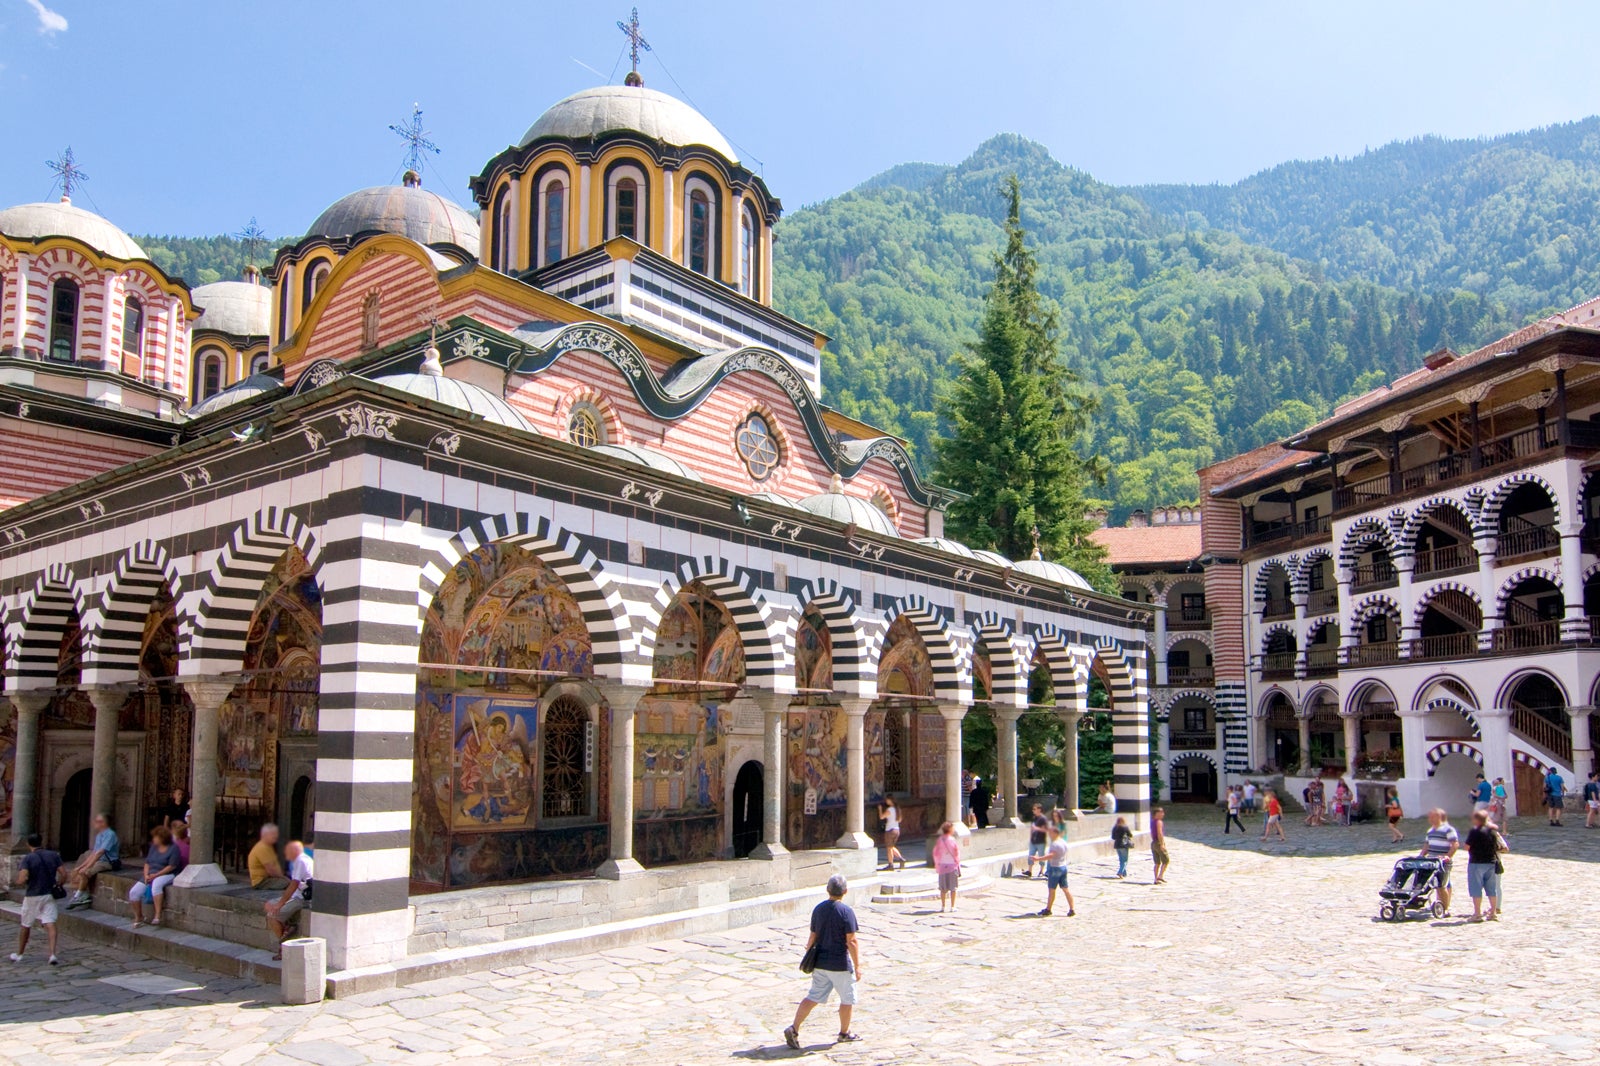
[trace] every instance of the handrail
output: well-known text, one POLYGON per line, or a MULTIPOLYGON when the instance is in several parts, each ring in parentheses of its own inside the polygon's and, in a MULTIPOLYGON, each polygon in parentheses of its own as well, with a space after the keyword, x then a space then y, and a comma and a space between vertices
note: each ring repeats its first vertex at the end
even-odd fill
POLYGON ((1338 596, 1336 589, 1325 589, 1309 592, 1307 602, 1307 610, 1308 616, 1313 616, 1337 612, 1338 596))
POLYGON ((1267 652, 1261 656, 1260 671, 1263 677, 1276 677, 1293 676, 1298 655, 1295 651, 1267 652))
POLYGON ((1264 619, 1280 618, 1293 616, 1294 610, 1292 599, 1285 597, 1269 597, 1264 600, 1262 614, 1264 619))
POLYGON ((1416 553, 1413 573, 1418 577, 1461 570, 1475 569, 1478 565, 1478 553, 1471 545, 1458 543, 1416 553))
POLYGON ((1381 559, 1372 563, 1358 565, 1352 568, 1352 588, 1357 590, 1384 586, 1397 582, 1398 573, 1392 561, 1387 559, 1381 559))
POLYGON ((1566 719, 1565 726, 1553 721, 1534 708, 1513 701, 1511 724, 1513 728, 1553 755, 1570 762, 1572 755, 1572 733, 1570 716, 1565 708, 1549 708, 1561 713, 1566 719))
POLYGON ((1496 549, 1497 561, 1519 557, 1543 554, 1552 554, 1559 549, 1560 539, 1553 525, 1536 525, 1530 524, 1526 527, 1512 532, 1503 532, 1498 536, 1496 549))
POLYGON ((1169 664, 1168 671, 1169 683, 1200 683, 1209 684, 1214 682, 1214 667, 1174 666, 1169 664))
POLYGON ((1355 645, 1347 649, 1347 660, 1350 665, 1375 665, 1399 662, 1399 641, 1388 641, 1355 645))
POLYGON ((1414 639, 1411 643, 1410 654, 1411 659, 1449 659, 1469 657, 1477 654, 1479 633, 1473 631, 1436 635, 1414 639))
POLYGON ((1530 624, 1501 627, 1492 632, 1494 651, 1518 651, 1553 647, 1559 645, 1560 633, 1560 620, 1550 620, 1530 624))
POLYGON ((1287 539, 1326 536, 1331 533, 1331 514, 1297 522, 1285 518, 1253 523, 1247 528, 1246 543, 1251 546, 1287 539))
POLYGON ((1320 648, 1307 648, 1306 657, 1307 676, 1324 676, 1328 674, 1337 672, 1339 664, 1339 649, 1335 647, 1320 648))

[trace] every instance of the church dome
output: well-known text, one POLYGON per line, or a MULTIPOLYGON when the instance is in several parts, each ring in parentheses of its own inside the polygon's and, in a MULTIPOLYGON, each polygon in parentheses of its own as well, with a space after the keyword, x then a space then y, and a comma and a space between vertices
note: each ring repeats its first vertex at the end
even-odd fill
POLYGON ((264 336, 270 333, 272 292, 269 287, 246 281, 222 281, 197 287, 191 292, 195 303, 203 311, 193 324, 195 330, 211 330, 241 337, 264 336))
POLYGON ((35 239, 57 236, 74 238, 106 256, 124 260, 149 259, 148 255, 132 238, 102 216, 74 206, 64 198, 57 202, 28 203, 0 210, 0 233, 14 238, 35 239))
POLYGON ((431 191, 424 190, 419 183, 395 186, 378 186, 355 191, 336 201, 321 214, 307 231, 306 237, 343 238, 371 230, 403 235, 423 245, 452 244, 477 257, 480 245, 479 224, 473 215, 457 204, 431 191))
POLYGON ((638 445, 603 444, 595 446, 591 450, 609 456, 696 481, 704 480, 670 456, 650 448, 638 445))
POLYGON ((1040 559, 1020 560, 1013 564, 1016 571, 1045 579, 1064 586, 1092 591, 1093 587, 1088 581, 1074 571, 1058 563, 1040 559))
POLYGON ((378 384, 472 413, 489 422, 530 432, 536 432, 528 421, 501 397, 476 385, 443 376, 436 349, 430 351, 418 372, 387 375, 374 379, 378 384))
POLYGON ((899 533, 889 516, 868 500, 836 491, 831 491, 811 496, 799 501, 798 506, 819 516, 844 524, 851 524, 882 536, 897 537, 899 533))
POLYGON ((720 155, 730 163, 738 164, 738 157, 731 145, 710 121, 689 105, 669 95, 639 86, 611 85, 587 89, 569 96, 553 105, 531 125, 517 146, 525 147, 542 138, 557 137, 578 140, 594 139, 613 131, 631 131, 674 147, 703 146, 720 155))
POLYGON ((276 376, 265 374, 254 374, 190 407, 187 414, 190 419, 197 419, 265 394, 285 391, 284 383, 276 376))

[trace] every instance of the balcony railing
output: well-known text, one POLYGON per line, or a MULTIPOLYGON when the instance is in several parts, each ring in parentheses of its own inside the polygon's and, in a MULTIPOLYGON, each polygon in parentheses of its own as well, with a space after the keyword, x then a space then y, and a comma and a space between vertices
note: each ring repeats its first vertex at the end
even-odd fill
POLYGON ((1329 536, 1331 529, 1331 514, 1293 523, 1288 519, 1254 523, 1249 528, 1246 539, 1247 546, 1255 546, 1276 542, 1329 536))
POLYGON ((1478 565, 1478 556, 1476 550, 1469 544, 1455 544, 1417 553, 1415 557, 1414 572, 1417 577, 1440 575, 1476 569, 1478 565))
MULTIPOLYGON (((1338 488, 1334 494, 1334 509, 1339 512, 1369 509, 1384 505, 1397 496, 1420 493, 1441 484, 1470 476, 1475 472, 1488 472, 1523 463, 1545 451, 1560 446, 1559 424, 1551 423, 1530 427, 1480 443, 1478 463, 1473 465, 1471 452, 1450 455, 1338 488)), ((1572 445, 1588 448, 1600 447, 1600 428, 1582 423, 1569 423, 1568 431, 1572 445)))
POLYGON ((1209 685, 1213 683, 1215 675, 1213 667, 1181 666, 1169 665, 1168 670, 1168 684, 1194 684, 1209 685))
POLYGON ((1559 550, 1560 538, 1553 525, 1535 525, 1499 533, 1496 545, 1497 562, 1520 558, 1555 554, 1559 550))
POLYGON ((1324 589, 1310 592, 1307 601, 1307 616, 1317 616, 1336 612, 1338 607, 1338 597, 1336 589, 1324 589))
POLYGON ((1278 679, 1293 678, 1295 671, 1297 653, 1292 651, 1272 652, 1264 654, 1261 659, 1261 676, 1265 679, 1278 679))
POLYGON ((1423 660, 1464 658, 1476 655, 1478 651, 1478 633, 1474 631, 1424 637, 1412 640, 1410 650, 1410 658, 1423 660))
POLYGON ((1560 640, 1560 620, 1549 620, 1535 623, 1498 628, 1492 634, 1494 651, 1524 651, 1556 647, 1560 640))
POLYGON ((1212 619, 1209 611, 1203 609, 1183 608, 1177 611, 1168 611, 1168 628, 1174 630, 1201 630, 1210 628, 1212 619))
POLYGON ((1268 597, 1264 600, 1262 615, 1264 619, 1286 618, 1294 616, 1294 608, 1292 600, 1286 597, 1268 597))
POLYGON ((1203 732, 1175 732, 1169 733, 1169 747, 1173 750, 1199 750, 1213 749, 1217 746, 1216 735, 1213 730, 1203 732))
POLYGON ((1512 728, 1560 759, 1570 762, 1572 755, 1572 733, 1570 721, 1564 708, 1558 709, 1561 717, 1567 718, 1566 724, 1560 724, 1531 707, 1513 704, 1511 722, 1512 728))
POLYGON ((1339 652, 1337 647, 1312 647, 1307 650, 1306 655, 1307 676, 1312 677, 1328 676, 1337 672, 1339 664, 1339 652))
POLYGON ((1356 645, 1347 649, 1347 663, 1354 666, 1391 664, 1399 661, 1399 641, 1387 641, 1356 645))
POLYGON ((1389 586, 1397 583, 1397 571, 1392 562, 1388 560, 1380 560, 1372 563, 1356 565, 1352 570, 1352 590, 1363 590, 1389 586))

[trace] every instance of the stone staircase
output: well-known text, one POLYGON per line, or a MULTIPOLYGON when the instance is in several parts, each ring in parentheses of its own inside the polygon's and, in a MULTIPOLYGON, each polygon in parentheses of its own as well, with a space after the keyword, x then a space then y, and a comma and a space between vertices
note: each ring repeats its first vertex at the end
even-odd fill
MULTIPOLYGON (((926 867, 908 868, 903 871, 885 874, 877 889, 870 897, 872 903, 886 905, 907 905, 937 902, 939 898, 936 871, 926 867)), ((980 871, 967 869, 963 871, 958 890, 958 895, 965 896, 980 892, 992 886, 994 882, 992 877, 980 871)))

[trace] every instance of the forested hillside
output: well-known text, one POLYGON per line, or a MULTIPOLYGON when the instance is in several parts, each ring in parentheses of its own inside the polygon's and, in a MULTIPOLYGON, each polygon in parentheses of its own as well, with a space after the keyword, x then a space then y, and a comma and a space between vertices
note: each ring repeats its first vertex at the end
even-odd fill
POLYGON ((1113 464, 1105 496, 1118 511, 1195 498, 1197 466, 1299 429, 1340 399, 1416 365, 1419 354, 1443 345, 1471 346, 1509 321, 1503 309, 1468 291, 1411 294, 1356 278, 1340 280, 1223 231, 1181 228, 1129 191, 1104 185, 1051 159, 1042 147, 1017 137, 1001 135, 954 168, 899 167, 849 194, 790 214, 780 225, 776 271, 778 306, 834 337, 824 376, 828 401, 859 417, 905 434, 923 456, 936 429, 934 395, 949 373, 950 353, 970 342, 1000 236, 999 180, 1013 171, 1024 181, 1024 220, 1041 261, 1041 288, 1061 306, 1064 358, 1081 376, 1101 389, 1090 446, 1113 464))

